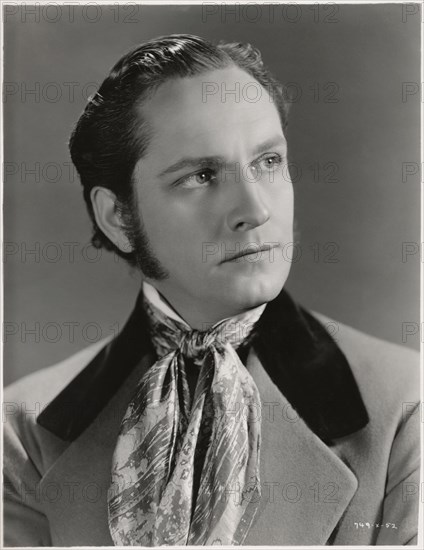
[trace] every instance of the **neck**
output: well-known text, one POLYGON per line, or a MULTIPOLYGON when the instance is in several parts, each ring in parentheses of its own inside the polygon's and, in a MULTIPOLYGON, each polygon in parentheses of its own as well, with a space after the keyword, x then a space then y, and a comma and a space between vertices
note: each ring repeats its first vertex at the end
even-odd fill
POLYGON ((231 305, 214 302, 210 303, 203 301, 200 304, 198 299, 194 299, 186 296, 182 296, 177 293, 172 293, 167 289, 163 289, 162 285, 157 282, 153 283, 149 282, 159 293, 162 300, 188 324, 191 328, 202 331, 225 319, 238 315, 254 308, 252 307, 241 308, 231 307, 231 305))

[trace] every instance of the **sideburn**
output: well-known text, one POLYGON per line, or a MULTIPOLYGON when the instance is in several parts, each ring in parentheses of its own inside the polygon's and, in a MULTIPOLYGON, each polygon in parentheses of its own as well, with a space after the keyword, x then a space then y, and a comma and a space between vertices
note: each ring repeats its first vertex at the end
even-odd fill
POLYGON ((153 250, 147 234, 144 229, 140 216, 136 197, 134 192, 131 192, 131 197, 124 202, 117 200, 117 211, 121 217, 124 225, 124 230, 132 249, 130 253, 134 255, 136 265, 142 272, 144 276, 153 280, 161 281, 169 278, 169 273, 156 256, 153 250))

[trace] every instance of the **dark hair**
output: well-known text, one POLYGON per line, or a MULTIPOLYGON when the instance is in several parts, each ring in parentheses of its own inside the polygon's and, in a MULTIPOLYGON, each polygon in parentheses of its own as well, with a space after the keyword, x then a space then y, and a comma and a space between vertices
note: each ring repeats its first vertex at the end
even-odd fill
POLYGON ((263 65, 260 52, 249 44, 221 42, 215 45, 197 36, 181 34, 174 34, 153 39, 140 45, 122 57, 115 65, 96 93, 89 101, 70 138, 70 151, 72 160, 78 172, 83 188, 84 197, 93 225, 94 232, 91 242, 97 249, 102 247, 114 251, 132 265, 136 265, 135 253, 122 253, 97 226, 89 193, 94 186, 102 186, 111 190, 117 196, 117 205, 125 223, 130 227, 130 217, 134 203, 132 176, 136 164, 143 155, 149 143, 149 131, 136 107, 168 79, 193 76, 210 70, 224 68, 235 64, 249 74, 267 90, 277 107, 283 129, 287 126, 287 104, 284 99, 282 87, 263 65))

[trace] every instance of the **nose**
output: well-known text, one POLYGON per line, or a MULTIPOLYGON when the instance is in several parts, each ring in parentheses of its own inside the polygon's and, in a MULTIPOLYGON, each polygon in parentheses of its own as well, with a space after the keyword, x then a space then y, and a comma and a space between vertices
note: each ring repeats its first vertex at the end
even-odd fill
POLYGON ((233 182, 234 197, 232 203, 234 205, 230 210, 227 217, 227 223, 231 231, 237 231, 241 232, 253 229, 267 222, 270 217, 269 211, 261 196, 260 190, 257 182, 248 181, 244 178, 237 182, 233 182))

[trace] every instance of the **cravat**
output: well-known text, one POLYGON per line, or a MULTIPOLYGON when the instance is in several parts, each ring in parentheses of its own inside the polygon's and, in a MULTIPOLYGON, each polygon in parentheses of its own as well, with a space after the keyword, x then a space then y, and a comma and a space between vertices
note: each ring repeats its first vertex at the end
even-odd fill
POLYGON ((264 309, 264 305, 218 323, 206 331, 194 330, 166 314, 144 296, 144 306, 150 325, 151 338, 159 359, 148 370, 138 384, 122 421, 112 462, 111 484, 108 497, 109 529, 115 545, 137 545, 142 546, 181 545, 242 544, 254 519, 261 498, 259 474, 260 442, 260 423, 257 412, 261 399, 255 383, 235 351, 248 337, 264 309), (188 367, 198 369, 198 378, 192 399, 187 380, 188 367))

